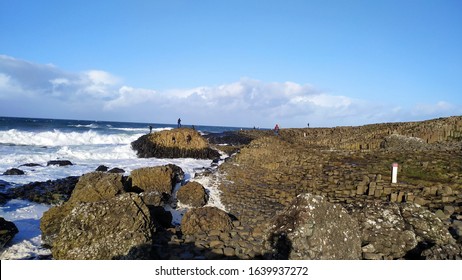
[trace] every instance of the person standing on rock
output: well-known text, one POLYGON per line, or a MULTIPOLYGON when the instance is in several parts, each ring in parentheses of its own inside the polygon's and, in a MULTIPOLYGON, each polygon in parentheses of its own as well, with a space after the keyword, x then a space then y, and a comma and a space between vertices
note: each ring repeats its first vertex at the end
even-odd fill
POLYGON ((179 117, 177 124, 178 122, 178 128, 181 128, 181 120, 179 117))
POLYGON ((150 135, 152 132, 152 125, 149 126, 150 131, 150 135))
POLYGON ((277 135, 278 137, 279 133, 279 126, 277 123, 274 128, 274 132, 276 136, 277 135))

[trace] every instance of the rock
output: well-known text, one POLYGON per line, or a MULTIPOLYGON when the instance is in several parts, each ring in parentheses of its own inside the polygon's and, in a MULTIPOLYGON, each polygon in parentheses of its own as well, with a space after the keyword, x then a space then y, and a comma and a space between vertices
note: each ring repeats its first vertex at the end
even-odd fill
POLYGON ((2 174, 5 175, 23 175, 25 174, 24 171, 21 170, 16 168, 12 168, 7 170, 2 174))
POLYGON ((125 193, 125 179, 122 175, 118 174, 97 172, 93 172, 82 175, 77 183, 73 192, 69 200, 69 203, 94 202, 113 198, 117 195, 125 193))
POLYGON ((212 230, 228 231, 232 229, 233 225, 230 217, 227 213, 222 210, 215 207, 204 207, 200 208, 194 208, 187 211, 183 217, 181 223, 181 227, 183 234, 188 235, 204 232, 208 232, 212 230))
POLYGON ((0 250, 10 241, 12 240, 15 235, 19 232, 16 226, 13 222, 7 221, 2 217, 0 217, 0 250))
POLYGON ((402 217, 400 207, 395 203, 372 202, 361 205, 357 205, 355 209, 352 211, 351 216, 356 219, 359 223, 362 245, 363 243, 362 252, 370 254, 362 254, 366 259, 370 259, 372 255, 374 260, 376 256, 386 257, 388 259, 393 259, 402 258, 419 243, 418 242, 416 235, 402 217))
POLYGON ((121 174, 125 173, 125 170, 124 170, 120 168, 113 168, 108 171, 106 172, 111 173, 123 173, 121 174))
POLYGON ((279 259, 330 260, 361 259, 361 243, 357 221, 353 219, 341 205, 329 203, 326 198, 320 196, 307 193, 298 195, 292 203, 292 205, 288 207, 271 221, 271 234, 268 240, 270 247, 273 248, 274 258, 279 259))
POLYGON ((132 147, 137 153, 138 157, 145 158, 151 157, 164 158, 185 158, 189 157, 193 158, 212 159, 220 157, 219 152, 210 148, 207 140, 200 135, 199 132, 189 128, 177 128, 179 129, 165 130, 145 135, 131 143, 132 147))
POLYGON ((155 231, 150 211, 137 194, 130 193, 126 193, 109 200, 87 203, 82 203, 76 206, 63 220, 58 234, 53 243, 52 252, 53 258, 58 259, 104 260, 115 259, 150 259, 152 238, 153 232, 155 231))
POLYGON ((102 165, 98 166, 95 170, 95 171, 104 172, 108 171, 109 168, 108 167, 104 165, 102 165))
POLYGON ((130 175, 132 187, 135 191, 144 192, 154 191, 165 194, 170 196, 172 192, 175 185, 180 182, 179 179, 183 178, 184 174, 182 170, 178 167, 173 165, 167 165, 165 166, 147 167, 133 170, 130 175))
POLYGON ((48 246, 52 246, 54 240, 60 230, 63 219, 73 210, 76 205, 85 202, 94 202, 107 200, 115 198, 117 195, 125 193, 124 186, 125 180, 123 176, 119 174, 115 174, 98 172, 92 172, 82 175, 79 179, 68 201, 62 205, 51 208, 43 214, 40 224, 40 228, 42 232, 42 242, 48 246))
POLYGON ((13 188, 8 189, 6 192, 6 196, 10 199, 23 199, 39 203, 54 204, 60 204, 68 200, 78 181, 80 177, 76 176, 72 176, 64 178, 55 180, 51 180, 44 182, 35 182, 13 188))
POLYGON ((177 199, 183 204, 189 205, 193 207, 200 207, 205 206, 208 200, 208 196, 205 189, 200 183, 192 181, 188 182, 188 183, 181 187, 177 193, 177 199))
POLYGON ((399 204, 395 203, 371 202, 361 206, 357 205, 351 211, 351 216, 358 220, 360 226, 362 243, 367 244, 362 247, 364 253, 372 253, 380 255, 387 259, 397 259, 401 258, 410 259, 418 259, 424 256, 423 252, 435 245, 440 245, 455 244, 455 241, 442 221, 434 214, 428 210, 412 203, 405 203, 399 204))
POLYGON ((20 167, 23 166, 30 167, 34 167, 43 166, 41 164, 33 163, 28 163, 20 165, 20 167))
POLYGON ((52 160, 47 162, 47 166, 53 165, 64 166, 69 166, 74 164, 68 160, 52 160))

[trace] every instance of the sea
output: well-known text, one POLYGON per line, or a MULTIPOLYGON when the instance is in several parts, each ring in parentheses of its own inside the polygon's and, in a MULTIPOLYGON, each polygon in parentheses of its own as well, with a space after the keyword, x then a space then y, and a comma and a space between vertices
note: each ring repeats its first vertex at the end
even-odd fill
MULTIPOLYGON (((150 132, 150 125, 153 132, 176 128, 176 124, 141 123, 102 121, 0 117, 0 192, 32 182, 40 182, 73 176, 77 176, 94 171, 99 165, 104 165, 110 168, 120 168, 125 171, 125 175, 129 175, 132 170, 143 167, 175 164, 182 168, 185 174, 185 180, 194 180, 195 171, 211 166, 212 161, 208 160, 188 158, 169 159, 161 158, 137 158, 135 151, 131 149, 131 142, 150 132), (49 160, 70 160, 74 165, 66 166, 46 165, 49 160), (23 175, 2 175, 7 169, 18 168, 26 173, 23 175), (38 164, 36 166, 23 166, 30 163, 38 164)), ((44 212, 53 206, 15 199, 0 206, 0 216, 6 220, 14 222, 19 231, 11 242, 0 251, 0 259, 4 260, 13 259, 42 259, 50 256, 50 250, 41 246, 40 220, 44 212)), ((225 210, 219 199, 219 192, 216 182, 209 178, 196 179, 208 190, 210 197, 209 204, 225 210)), ((196 125, 193 128, 204 134, 244 129, 239 127, 224 127, 196 125)), ((173 215, 173 223, 178 224, 187 207, 180 204, 169 208, 173 215)))

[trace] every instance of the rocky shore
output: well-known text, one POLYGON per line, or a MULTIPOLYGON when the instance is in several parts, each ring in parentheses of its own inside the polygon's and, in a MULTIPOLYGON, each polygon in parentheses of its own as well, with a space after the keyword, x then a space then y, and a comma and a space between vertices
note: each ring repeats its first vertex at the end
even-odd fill
MULTIPOLYGON (((200 136, 192 130, 173 130, 163 135, 148 135, 134 142, 133 146, 140 156, 153 156, 153 149, 174 156, 202 155, 206 158, 216 158, 221 153, 232 155, 217 167, 198 172, 189 181, 185 181, 183 171, 178 166, 170 165, 134 170, 129 176, 98 171, 83 175, 79 178, 68 178, 69 184, 60 195, 48 195, 63 201, 44 214, 41 224, 43 242, 51 247, 53 258, 60 259, 371 259, 462 259, 462 117, 451 117, 421 122, 380 124, 355 127, 281 129, 278 136, 267 130, 252 130, 200 136), (197 183, 204 177, 220 190, 221 209, 208 205, 208 186, 197 183), (190 205, 179 225, 173 225, 171 213, 164 210, 179 203, 190 205), (391 163, 398 163, 398 183, 391 183, 391 163)), ((31 192, 35 198, 44 192, 31 192)), ((24 197, 18 189, 17 196, 24 197)))

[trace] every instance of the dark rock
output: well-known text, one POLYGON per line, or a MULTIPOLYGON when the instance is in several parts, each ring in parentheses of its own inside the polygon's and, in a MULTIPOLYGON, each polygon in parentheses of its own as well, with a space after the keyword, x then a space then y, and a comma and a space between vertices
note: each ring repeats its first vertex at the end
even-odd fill
POLYGON ((76 205, 73 209, 63 220, 58 234, 54 240, 52 250, 53 258, 58 259, 104 260, 115 259, 149 259, 151 254, 150 250, 152 241, 152 236, 155 231, 150 211, 137 194, 131 193, 126 193, 109 200, 87 203, 83 203, 76 205))
POLYGON ((155 224, 156 224, 158 228, 169 228, 172 226, 172 222, 173 218, 171 212, 165 210, 163 207, 159 206, 149 206, 148 204, 148 208, 150 209, 152 217, 154 217, 155 224))
POLYGON ((208 196, 205 189, 200 183, 196 182, 189 182, 183 186, 178 190, 177 195, 177 199, 183 204, 189 205, 193 207, 200 207, 205 206, 208 200, 208 196))
POLYGON ((95 171, 104 172, 108 171, 109 168, 108 167, 104 165, 102 165, 98 166, 95 170, 95 171))
POLYGON ((52 160, 47 162, 47 166, 54 165, 62 166, 66 166, 73 165, 73 163, 68 160, 52 160))
POLYGON ((33 163, 28 163, 20 165, 20 167, 23 166, 30 167, 34 167, 43 166, 41 164, 33 163))
POLYGON ((271 234, 268 241, 274 252, 275 259, 291 259, 332 260, 361 259, 361 243, 357 221, 353 219, 341 205, 329 203, 325 197, 309 194, 301 194, 296 197, 295 201, 272 221, 271 234))
POLYGON ((10 241, 12 240, 15 235, 19 232, 17 228, 13 222, 7 221, 2 217, 0 217, 0 250, 10 241))
POLYGON ((12 168, 10 169, 9 169, 2 174, 5 175, 23 175, 25 174, 24 171, 21 170, 16 168, 12 168))
POLYGON ((125 173, 125 170, 124 170, 120 168, 113 168, 109 170, 108 173, 125 173))
POLYGON ((181 227, 183 234, 190 235, 197 233, 208 232, 212 230, 228 231, 232 229, 233 225, 230 216, 225 212, 215 207, 203 207, 201 208, 194 208, 187 211, 183 217, 181 223, 181 227))
POLYGON ((68 200, 80 176, 71 176, 65 178, 54 180, 49 180, 45 182, 35 182, 13 188, 8 189, 5 194, 9 199, 23 199, 39 203, 54 204, 59 204, 64 202, 68 200))
POLYGON ((145 158, 153 157, 164 158, 192 158, 213 159, 221 156, 219 152, 209 147, 207 140, 200 135, 197 131, 189 128, 178 128, 180 129, 167 130, 145 135, 131 143, 132 147, 137 153, 138 157, 145 158))
POLYGON ((218 133, 211 133, 204 135, 204 139, 205 138, 212 144, 219 144, 223 145, 225 144, 233 146, 247 145, 248 144, 252 141, 252 137, 249 136, 239 132, 240 131, 224 131, 226 132, 218 133))

